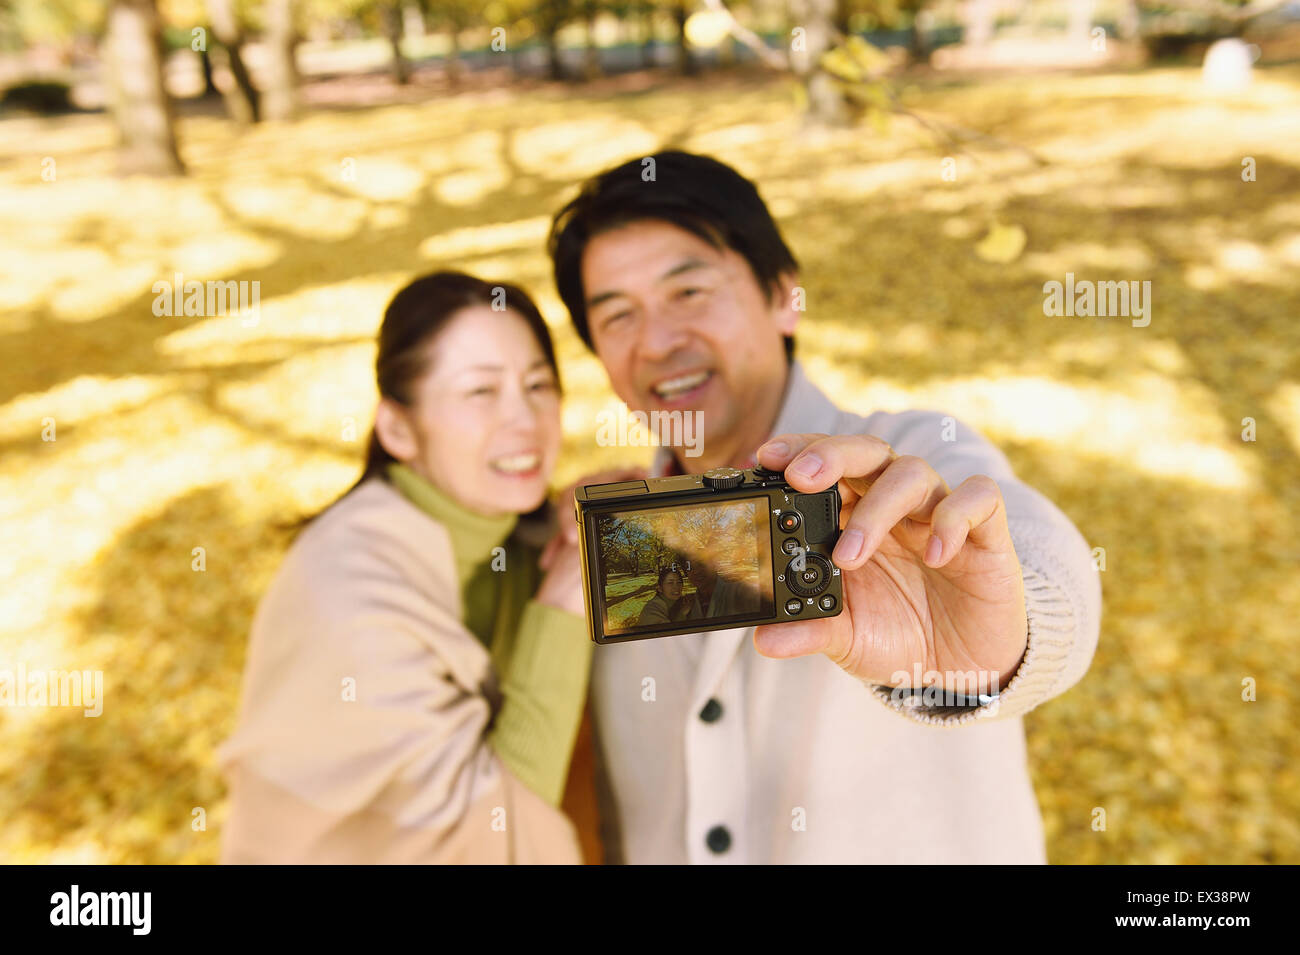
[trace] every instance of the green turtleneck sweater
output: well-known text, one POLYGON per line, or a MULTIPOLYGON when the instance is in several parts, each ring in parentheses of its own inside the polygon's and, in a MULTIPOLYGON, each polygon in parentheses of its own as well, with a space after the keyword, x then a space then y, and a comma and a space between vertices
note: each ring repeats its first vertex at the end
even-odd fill
POLYGON ((405 465, 392 464, 387 476, 400 493, 448 530, 461 592, 464 624, 488 648, 504 699, 489 730, 489 744, 512 772, 553 805, 560 805, 585 701, 592 648, 583 617, 533 600, 542 575, 537 563, 539 551, 512 537, 518 516, 488 517, 467 510, 405 465))

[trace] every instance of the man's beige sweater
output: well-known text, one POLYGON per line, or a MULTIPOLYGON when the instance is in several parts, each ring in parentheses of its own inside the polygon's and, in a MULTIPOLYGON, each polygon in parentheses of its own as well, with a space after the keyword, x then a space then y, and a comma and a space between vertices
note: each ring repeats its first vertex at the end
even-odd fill
MULTIPOLYGON (((1020 668, 997 700, 984 707, 907 706, 884 689, 865 686, 822 655, 780 661, 761 657, 752 646, 753 628, 684 635, 597 647, 593 658, 592 703, 599 758, 605 846, 610 860, 637 863, 799 863, 832 862, 972 864, 1042 862, 1045 858, 1042 824, 1028 772, 1022 715, 1074 685, 1086 672, 1097 642, 1101 609, 1099 578, 1087 543, 1057 506, 1016 478, 1003 454, 971 429, 941 412, 917 411, 860 416, 838 409, 794 363, 773 433, 874 434, 900 453, 921 456, 954 488, 969 475, 986 474, 997 482, 1005 500, 1009 529, 1022 567, 1027 605, 1028 649, 1020 668)), ((666 470, 670 456, 661 448, 655 473, 666 470)))

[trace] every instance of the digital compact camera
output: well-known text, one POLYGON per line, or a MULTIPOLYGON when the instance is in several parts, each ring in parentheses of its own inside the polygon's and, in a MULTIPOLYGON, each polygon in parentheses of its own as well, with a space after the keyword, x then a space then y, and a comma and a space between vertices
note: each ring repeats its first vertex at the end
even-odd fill
POLYGON ((841 613, 843 598, 841 575, 829 557, 839 536, 840 496, 836 487, 813 495, 799 492, 787 485, 782 472, 759 468, 744 470, 726 467, 695 474, 582 486, 575 491, 575 511, 579 525, 584 594, 590 634, 595 643, 608 644, 646 638, 832 617, 841 613))

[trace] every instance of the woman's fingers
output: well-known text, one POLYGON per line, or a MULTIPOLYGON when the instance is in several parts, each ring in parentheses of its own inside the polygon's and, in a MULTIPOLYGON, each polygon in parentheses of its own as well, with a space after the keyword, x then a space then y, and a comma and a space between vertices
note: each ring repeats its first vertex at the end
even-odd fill
POLYGON ((556 554, 561 547, 565 545, 565 532, 563 528, 549 540, 545 545, 539 557, 538 565, 544 571, 548 570, 554 560, 556 554))

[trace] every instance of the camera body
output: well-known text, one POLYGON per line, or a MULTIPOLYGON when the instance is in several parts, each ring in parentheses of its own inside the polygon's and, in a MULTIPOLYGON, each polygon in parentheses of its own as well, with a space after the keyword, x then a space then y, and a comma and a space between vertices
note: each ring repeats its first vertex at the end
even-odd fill
POLYGON ((585 602, 590 635, 597 644, 611 644, 647 638, 833 617, 841 612, 843 601, 841 575, 830 556, 839 535, 840 496, 836 487, 811 495, 790 488, 781 472, 764 469, 715 468, 698 475, 684 475, 584 486, 575 491, 585 602))

